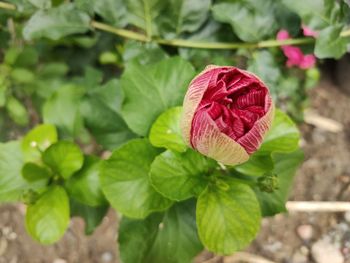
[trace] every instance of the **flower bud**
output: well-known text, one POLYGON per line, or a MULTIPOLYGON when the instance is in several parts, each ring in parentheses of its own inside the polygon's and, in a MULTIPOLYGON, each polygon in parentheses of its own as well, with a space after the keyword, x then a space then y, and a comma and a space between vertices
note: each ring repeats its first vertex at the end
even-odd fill
POLYGON ((258 178, 257 182, 258 188, 261 190, 259 191, 270 193, 274 192, 274 191, 279 189, 279 181, 277 175, 273 173, 269 172, 258 178))
POLYGON ((189 146, 203 154, 220 162, 227 165, 233 165, 242 163, 248 160, 250 155, 256 151, 260 146, 266 133, 270 129, 274 113, 274 107, 268 89, 264 83, 254 75, 246 71, 233 67, 226 66, 222 67, 210 65, 192 80, 190 84, 184 100, 181 124, 182 133, 185 141, 189 146))

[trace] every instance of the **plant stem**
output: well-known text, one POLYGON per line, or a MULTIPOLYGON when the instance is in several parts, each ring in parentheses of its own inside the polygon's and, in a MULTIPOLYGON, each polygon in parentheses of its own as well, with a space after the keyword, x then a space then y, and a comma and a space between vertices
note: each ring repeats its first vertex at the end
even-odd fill
POLYGON ((12 4, 4 2, 0 2, 0 8, 3 9, 12 10, 16 10, 16 6, 12 4))
POLYGON ((286 207, 290 212, 294 211, 299 212, 343 212, 350 211, 350 202, 342 202, 322 201, 289 201, 286 203, 286 207))
POLYGON ((349 37, 350 35, 350 29, 347 29, 349 30, 342 31, 340 35, 342 37, 349 37))
MULTIPOLYGON (((143 42, 155 42, 159 44, 164 45, 179 47, 195 48, 200 49, 216 49, 220 50, 237 49, 242 48, 253 49, 275 47, 286 45, 303 45, 313 43, 315 40, 312 38, 299 38, 283 40, 269 40, 263 41, 256 43, 238 43, 216 42, 207 42, 190 40, 182 39, 165 39, 159 38, 151 39, 149 34, 150 34, 151 29, 148 25, 147 30, 147 35, 136 32, 129 30, 114 27, 107 24, 96 21, 93 20, 90 25, 94 28, 102 31, 109 32, 127 39, 131 39, 143 42)), ((0 9, 16 10, 16 6, 12 4, 0 1, 0 9)), ((339 35, 342 37, 350 37, 350 29, 344 31, 339 35)))
POLYGON ((95 21, 92 21, 90 25, 94 28, 97 29, 115 34, 125 38, 136 40, 144 42, 148 42, 149 41, 147 37, 145 35, 135 32, 128 30, 117 28, 114 27, 106 24, 95 21))

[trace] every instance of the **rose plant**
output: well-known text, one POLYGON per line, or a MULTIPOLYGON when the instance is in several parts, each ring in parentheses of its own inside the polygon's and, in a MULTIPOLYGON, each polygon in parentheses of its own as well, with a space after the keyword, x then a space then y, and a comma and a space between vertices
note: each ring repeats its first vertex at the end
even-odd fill
POLYGON ((231 254, 248 246, 258 233, 262 218, 286 211, 285 206, 296 169, 304 158, 299 146, 299 131, 287 112, 297 121, 302 121, 302 111, 307 100, 306 89, 313 87, 318 80, 317 59, 341 57, 347 50, 349 7, 348 2, 323 0, 309 1, 297 0, 267 1, 153 0, 103 0, 85 1, 15 0, 0 3, 0 97, 0 138, 0 202, 23 202, 27 206, 25 222, 27 232, 41 244, 53 244, 64 235, 71 217, 78 216, 86 220, 85 230, 88 235, 98 226, 111 206, 120 216, 118 239, 121 259, 125 263, 189 263, 203 248, 218 254, 231 254))

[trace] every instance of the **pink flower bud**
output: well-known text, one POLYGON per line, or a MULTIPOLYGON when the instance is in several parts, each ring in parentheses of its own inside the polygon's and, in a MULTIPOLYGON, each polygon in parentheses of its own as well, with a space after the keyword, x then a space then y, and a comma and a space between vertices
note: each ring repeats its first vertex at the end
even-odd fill
POLYGON ((187 144, 201 153, 222 163, 228 165, 234 165, 247 161, 250 155, 258 149, 262 142, 264 136, 270 128, 274 113, 274 107, 268 89, 264 83, 254 75, 246 71, 233 67, 226 66, 222 67, 210 65, 192 80, 190 84, 184 100, 181 127, 184 139, 187 144))

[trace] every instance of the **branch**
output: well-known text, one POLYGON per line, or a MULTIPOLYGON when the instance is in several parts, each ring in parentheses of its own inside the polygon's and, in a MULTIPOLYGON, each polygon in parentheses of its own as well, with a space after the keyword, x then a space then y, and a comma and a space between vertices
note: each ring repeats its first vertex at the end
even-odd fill
POLYGON ((350 202, 340 202, 334 201, 336 202, 327 201, 323 202, 315 201, 288 201, 286 205, 287 210, 290 212, 343 212, 350 211, 350 202))
MULTIPOLYGON (((150 37, 140 33, 129 30, 114 27, 107 24, 92 20, 91 27, 102 31, 109 32, 124 38, 129 39, 135 40, 143 42, 154 42, 163 45, 192 48, 205 49, 215 49, 219 50, 236 49, 242 48, 253 49, 275 47, 286 45, 301 45, 313 43, 315 40, 312 38, 298 38, 283 40, 269 40, 263 41, 256 43, 238 43, 216 42, 209 42, 197 41, 182 39, 173 39, 169 40, 160 38, 150 39, 150 37)), ((10 10, 16 10, 16 5, 0 1, 0 8, 10 10)), ((340 33, 341 37, 350 37, 350 29, 347 30, 340 33)))
POLYGON ((249 252, 237 252, 231 256, 227 256, 223 258, 223 263, 238 263, 242 262, 251 263, 276 263, 260 256, 248 253, 249 252))
POLYGON ((16 6, 12 4, 4 2, 0 2, 0 8, 3 9, 12 10, 16 10, 16 6))

